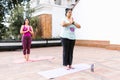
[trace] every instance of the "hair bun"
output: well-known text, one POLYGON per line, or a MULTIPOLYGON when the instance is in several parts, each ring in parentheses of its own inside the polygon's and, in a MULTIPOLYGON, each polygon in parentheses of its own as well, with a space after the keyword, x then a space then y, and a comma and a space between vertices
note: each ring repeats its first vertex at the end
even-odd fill
POLYGON ((66 8, 65 11, 68 11, 69 9, 70 8, 66 8))
POLYGON ((65 11, 67 12, 69 10, 73 11, 72 10, 72 8, 66 8, 65 11))

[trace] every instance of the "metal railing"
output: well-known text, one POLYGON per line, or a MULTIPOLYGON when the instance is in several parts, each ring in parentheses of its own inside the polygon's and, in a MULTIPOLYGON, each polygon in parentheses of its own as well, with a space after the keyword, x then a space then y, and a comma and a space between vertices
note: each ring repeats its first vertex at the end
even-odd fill
MULTIPOLYGON (((61 46, 61 42, 60 38, 57 38, 53 39, 46 39, 34 40, 32 41, 31 48, 44 47, 57 46, 61 46)), ((12 40, 10 41, 0 41, 0 51, 14 50, 18 49, 22 49, 22 43, 19 39, 19 41, 12 40)))

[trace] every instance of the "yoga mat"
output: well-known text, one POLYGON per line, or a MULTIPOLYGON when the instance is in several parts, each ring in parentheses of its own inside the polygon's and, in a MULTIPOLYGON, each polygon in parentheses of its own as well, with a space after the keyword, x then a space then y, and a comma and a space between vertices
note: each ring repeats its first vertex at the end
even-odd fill
POLYGON ((91 65, 82 63, 80 64, 73 65, 74 69, 67 70, 64 68, 60 68, 51 70, 38 72, 38 74, 43 76, 44 77, 48 79, 52 79, 53 78, 58 77, 72 73, 78 72, 84 70, 90 69, 91 67, 91 65))
POLYGON ((55 58, 51 56, 41 56, 43 57, 33 58, 32 58, 28 61, 27 61, 24 59, 18 59, 12 62, 14 63, 18 63, 18 64, 30 62, 35 62, 45 60, 50 60, 55 58))

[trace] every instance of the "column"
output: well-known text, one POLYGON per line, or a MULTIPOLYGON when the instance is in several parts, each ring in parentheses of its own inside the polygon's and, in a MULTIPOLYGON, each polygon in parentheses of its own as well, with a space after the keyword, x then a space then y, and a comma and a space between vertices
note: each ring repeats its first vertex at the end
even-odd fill
POLYGON ((58 5, 61 5, 61 0, 57 0, 54 2, 58 5))
POLYGON ((54 0, 50 0, 50 4, 55 4, 55 1, 54 0))
POLYGON ((39 5, 40 0, 37 0, 37 3, 35 4, 39 5))
POLYGON ((77 0, 72 0, 72 4, 73 4, 77 3, 75 1, 77 0))
POLYGON ((40 4, 50 4, 50 0, 40 0, 40 4))
POLYGON ((64 5, 62 6, 67 5, 67 0, 61 0, 61 5, 64 5))

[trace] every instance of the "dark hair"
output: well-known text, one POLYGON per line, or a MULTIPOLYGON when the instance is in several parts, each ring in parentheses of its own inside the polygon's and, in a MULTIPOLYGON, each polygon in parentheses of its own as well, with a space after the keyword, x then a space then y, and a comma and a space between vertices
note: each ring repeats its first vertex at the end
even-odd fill
POLYGON ((70 9, 72 12, 72 8, 66 8, 65 11, 65 17, 67 13, 70 9))
POLYGON ((23 24, 24 26, 25 24, 26 19, 28 19, 29 23, 27 24, 30 25, 30 20, 27 18, 25 18, 23 24))

